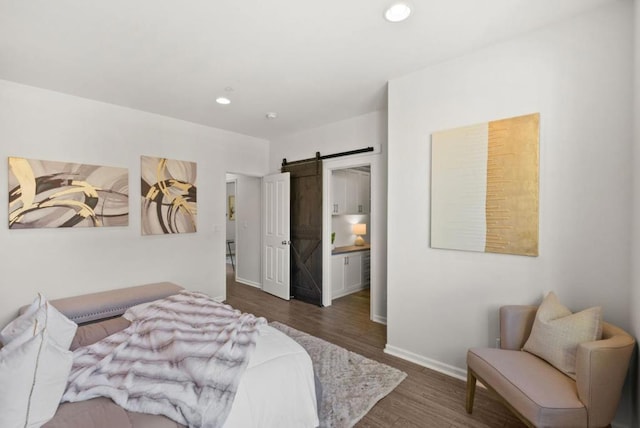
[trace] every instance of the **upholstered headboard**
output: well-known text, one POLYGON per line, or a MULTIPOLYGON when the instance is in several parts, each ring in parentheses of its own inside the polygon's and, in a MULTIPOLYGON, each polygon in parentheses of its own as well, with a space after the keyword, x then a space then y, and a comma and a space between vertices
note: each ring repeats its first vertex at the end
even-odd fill
MULTIPOLYGON (((136 305, 163 298, 180 292, 184 288, 171 282, 161 282, 94 293, 49 301, 53 306, 70 319, 78 324, 81 324, 121 315, 129 308, 136 305)), ((23 313, 27 306, 20 309, 20 313, 23 313)))

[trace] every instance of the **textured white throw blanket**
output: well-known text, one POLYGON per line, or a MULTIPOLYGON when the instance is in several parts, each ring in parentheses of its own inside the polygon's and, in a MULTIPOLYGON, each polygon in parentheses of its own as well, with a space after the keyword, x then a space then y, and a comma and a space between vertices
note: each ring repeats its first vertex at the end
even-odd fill
POLYGON ((204 294, 183 291, 179 294, 127 311, 125 317, 133 322, 129 327, 94 344, 76 350, 68 387, 61 401, 80 401, 102 396, 108 397, 125 409, 137 412, 165 415, 179 423, 193 427, 221 427, 229 414, 237 388, 257 339, 257 327, 267 321, 250 314, 243 314, 227 305, 216 302, 204 294))

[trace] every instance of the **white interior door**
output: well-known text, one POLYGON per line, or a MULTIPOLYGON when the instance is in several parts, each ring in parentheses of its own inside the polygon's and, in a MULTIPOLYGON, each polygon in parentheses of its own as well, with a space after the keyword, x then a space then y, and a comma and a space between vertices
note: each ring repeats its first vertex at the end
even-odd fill
POLYGON ((262 256, 263 290, 269 293, 286 300, 290 300, 290 173, 284 173, 274 174, 263 177, 263 252, 262 256))

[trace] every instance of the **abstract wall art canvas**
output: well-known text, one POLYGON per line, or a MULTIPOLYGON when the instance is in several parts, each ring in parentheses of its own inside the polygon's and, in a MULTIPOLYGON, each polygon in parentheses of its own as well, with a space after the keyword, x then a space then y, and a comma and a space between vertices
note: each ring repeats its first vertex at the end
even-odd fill
POLYGON ((129 210, 128 201, 128 172, 126 168, 27 159, 18 157, 8 157, 9 171, 8 183, 9 191, 9 229, 76 227, 127 226, 129 210))
POLYGON ((174 160, 155 157, 141 156, 141 188, 142 200, 141 215, 142 235, 149 235, 185 233, 195 233, 197 226, 197 193, 196 180, 197 164, 193 162, 174 160))
POLYGON ((431 220, 431 247, 439 248, 534 256, 538 256, 539 176, 539 113, 531 114, 438 132, 432 135, 431 220))
POLYGON ((229 221, 235 221, 235 195, 229 195, 228 198, 228 213, 227 213, 229 221))

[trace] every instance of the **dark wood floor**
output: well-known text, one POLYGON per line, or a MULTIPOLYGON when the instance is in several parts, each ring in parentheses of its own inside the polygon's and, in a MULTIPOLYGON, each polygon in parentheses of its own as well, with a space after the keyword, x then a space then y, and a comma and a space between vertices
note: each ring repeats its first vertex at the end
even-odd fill
POLYGON ((264 317, 271 321, 278 321, 338 345, 367 357, 390 365, 406 372, 408 376, 397 388, 384 398, 358 423, 357 427, 387 428, 392 427, 441 427, 445 428, 462 427, 524 427, 519 421, 487 392, 481 388, 477 388, 473 415, 468 415, 464 410, 465 382, 383 353, 386 342, 386 326, 369 321, 369 290, 336 299, 331 307, 321 308, 295 300, 288 302, 263 292, 256 288, 234 282, 233 272, 228 264, 227 279, 227 303, 240 310, 264 317))

